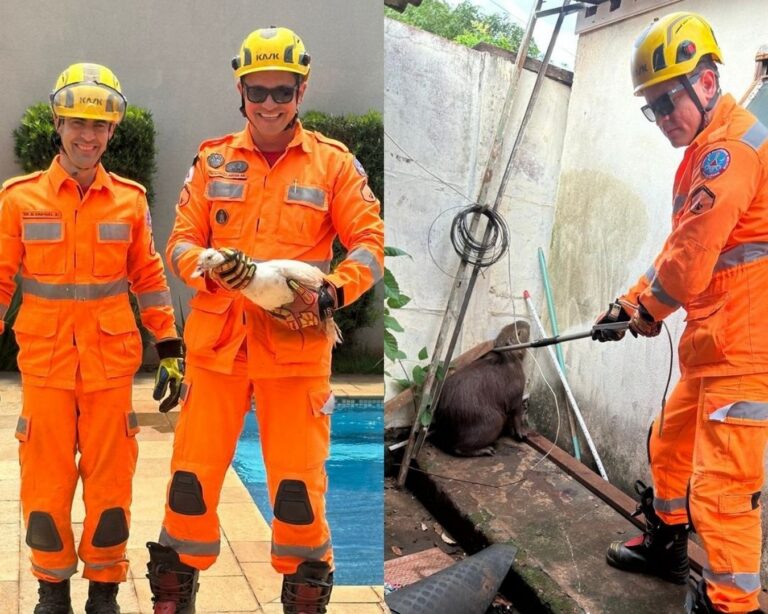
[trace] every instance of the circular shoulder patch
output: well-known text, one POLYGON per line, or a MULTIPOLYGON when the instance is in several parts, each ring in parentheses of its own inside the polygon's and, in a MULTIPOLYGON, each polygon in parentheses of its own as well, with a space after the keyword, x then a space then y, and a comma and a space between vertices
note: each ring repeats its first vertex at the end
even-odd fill
POLYGON ((211 153, 207 158, 207 164, 212 168, 217 168, 221 166, 224 162, 224 158, 222 154, 218 153, 211 153))
POLYGON ((361 162, 355 157, 354 160, 354 165, 359 175, 360 175, 366 178, 367 174, 361 162))
POLYGON ((708 153, 702 162, 701 167, 701 173, 704 177, 709 179, 717 176, 723 173, 729 165, 730 161, 730 154, 726 149, 720 148, 708 153))

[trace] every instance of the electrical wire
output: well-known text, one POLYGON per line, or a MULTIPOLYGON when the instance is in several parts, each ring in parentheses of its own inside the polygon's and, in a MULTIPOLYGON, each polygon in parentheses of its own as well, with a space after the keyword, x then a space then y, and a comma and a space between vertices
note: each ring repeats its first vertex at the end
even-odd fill
POLYGON ((507 252, 509 245, 509 229, 506 222, 500 214, 491 208, 474 203, 472 206, 465 208, 456 215, 451 226, 450 240, 455 251, 464 262, 477 267, 486 268, 498 262, 507 252), (471 228, 471 221, 477 215, 483 216, 486 220, 486 224, 482 239, 476 239, 471 228))
POLYGON ((670 355, 668 375, 664 391, 662 398, 659 431, 659 437, 661 438, 663 434, 664 416, 666 401, 672 374, 674 352, 671 334, 667 325, 663 320, 662 323, 668 338, 670 355))

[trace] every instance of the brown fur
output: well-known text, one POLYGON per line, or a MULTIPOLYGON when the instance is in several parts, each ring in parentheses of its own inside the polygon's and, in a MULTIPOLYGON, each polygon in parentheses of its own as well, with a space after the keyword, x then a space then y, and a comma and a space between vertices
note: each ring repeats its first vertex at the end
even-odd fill
MULTIPOLYGON (((524 422, 524 409, 523 396, 525 381, 523 367, 524 349, 519 351, 491 352, 451 374, 446 380, 435 412, 433 441, 446 451, 461 456, 491 455, 495 453, 493 445, 506 429, 517 440, 525 439, 527 432, 524 422)), ((530 329, 527 322, 518 321, 504 327, 495 340, 494 347, 528 342, 530 329)))

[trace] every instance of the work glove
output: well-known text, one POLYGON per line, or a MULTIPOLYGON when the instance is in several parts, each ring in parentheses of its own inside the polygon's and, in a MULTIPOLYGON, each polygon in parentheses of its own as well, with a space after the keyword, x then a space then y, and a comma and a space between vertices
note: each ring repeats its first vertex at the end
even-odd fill
POLYGON ((662 323, 655 321, 651 315, 640 302, 637 308, 630 320, 629 328, 632 333, 636 335, 640 335, 646 337, 655 337, 660 334, 662 323))
MULTIPOLYGON (((595 326, 603 324, 610 324, 618 322, 628 322, 631 318, 617 298, 614 302, 609 304, 608 309, 599 316, 595 322, 595 326)), ((617 341, 622 339, 626 333, 626 329, 618 330, 601 330, 593 328, 591 338, 600 342, 613 341, 617 341)), ((637 336, 634 330, 632 335, 637 336)))
POLYGON ((160 362, 156 374, 153 392, 153 399, 160 402, 159 411, 165 413, 175 407, 179 402, 182 381, 184 373, 183 344, 180 338, 172 338, 156 342, 156 349, 160 358, 160 362))
POLYGON ((295 294, 293 302, 269 312, 274 318, 280 321, 293 331, 312 326, 317 326, 326 319, 330 318, 339 305, 339 294, 336 288, 331 284, 326 282, 317 290, 308 287, 295 280, 289 279, 287 282, 295 294))
POLYGON ((225 261, 221 264, 214 268, 209 273, 210 277, 219 285, 226 290, 239 290, 247 286, 256 273, 256 263, 251 260, 252 259, 239 250, 231 248, 223 248, 218 251, 225 256, 225 261))

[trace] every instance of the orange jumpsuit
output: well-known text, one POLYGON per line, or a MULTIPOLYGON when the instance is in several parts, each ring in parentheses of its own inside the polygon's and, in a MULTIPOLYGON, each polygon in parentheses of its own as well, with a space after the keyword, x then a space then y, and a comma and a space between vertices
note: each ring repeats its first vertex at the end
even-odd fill
POLYGON ((220 543, 217 510, 223 477, 232 459, 245 415, 255 397, 270 498, 274 511, 272 561, 277 572, 290 575, 305 560, 323 560, 334 566, 330 535, 325 515, 324 495, 327 485, 324 463, 329 453, 330 419, 334 401, 330 387, 331 339, 314 327, 294 332, 237 293, 225 291, 206 278, 190 278, 202 248, 236 247, 256 260, 291 259, 312 263, 328 273, 336 234, 348 250, 348 255, 326 279, 338 289, 342 307, 352 302, 381 278, 383 269, 383 224, 379 216, 379 203, 368 186, 363 168, 341 143, 304 129, 297 123, 296 134, 272 168, 254 145, 248 129, 203 143, 183 186, 166 255, 172 270, 196 291, 185 327, 187 361, 181 414, 175 436, 172 472, 160 542, 177 550, 183 563, 205 570, 217 559, 220 543))
POLYGON ((666 404, 662 432, 657 419, 649 436, 649 455, 655 488, 654 508, 666 524, 681 524, 691 521, 702 540, 709 561, 704 573, 712 603, 724 612, 757 610, 760 581, 761 522, 758 500, 763 482, 763 455, 768 435, 768 182, 768 129, 727 94, 716 106, 712 120, 687 149, 675 177, 672 231, 654 264, 623 299, 636 304, 638 300, 656 320, 661 320, 682 306, 687 311, 686 326, 678 347, 682 377, 666 404))
POLYGON ((55 159, 48 170, 6 181, 0 194, 0 309, 4 314, 15 290, 18 266, 22 303, 14 328, 19 348, 18 363, 23 383, 23 406, 15 435, 20 442, 21 496, 33 574, 44 581, 63 581, 77 572, 78 553, 84 564, 83 577, 102 582, 125 581, 128 565, 125 555, 130 520, 131 484, 137 456, 137 418, 131 407, 131 384, 142 357, 142 344, 128 296, 128 288, 137 298, 143 324, 158 339, 176 337, 172 307, 161 260, 154 250, 144 187, 98 168, 94 182, 85 193, 55 159), (79 550, 75 552, 70 512, 78 476, 82 476, 86 514, 79 550), (80 451, 79 465, 75 461, 75 451, 80 451))

